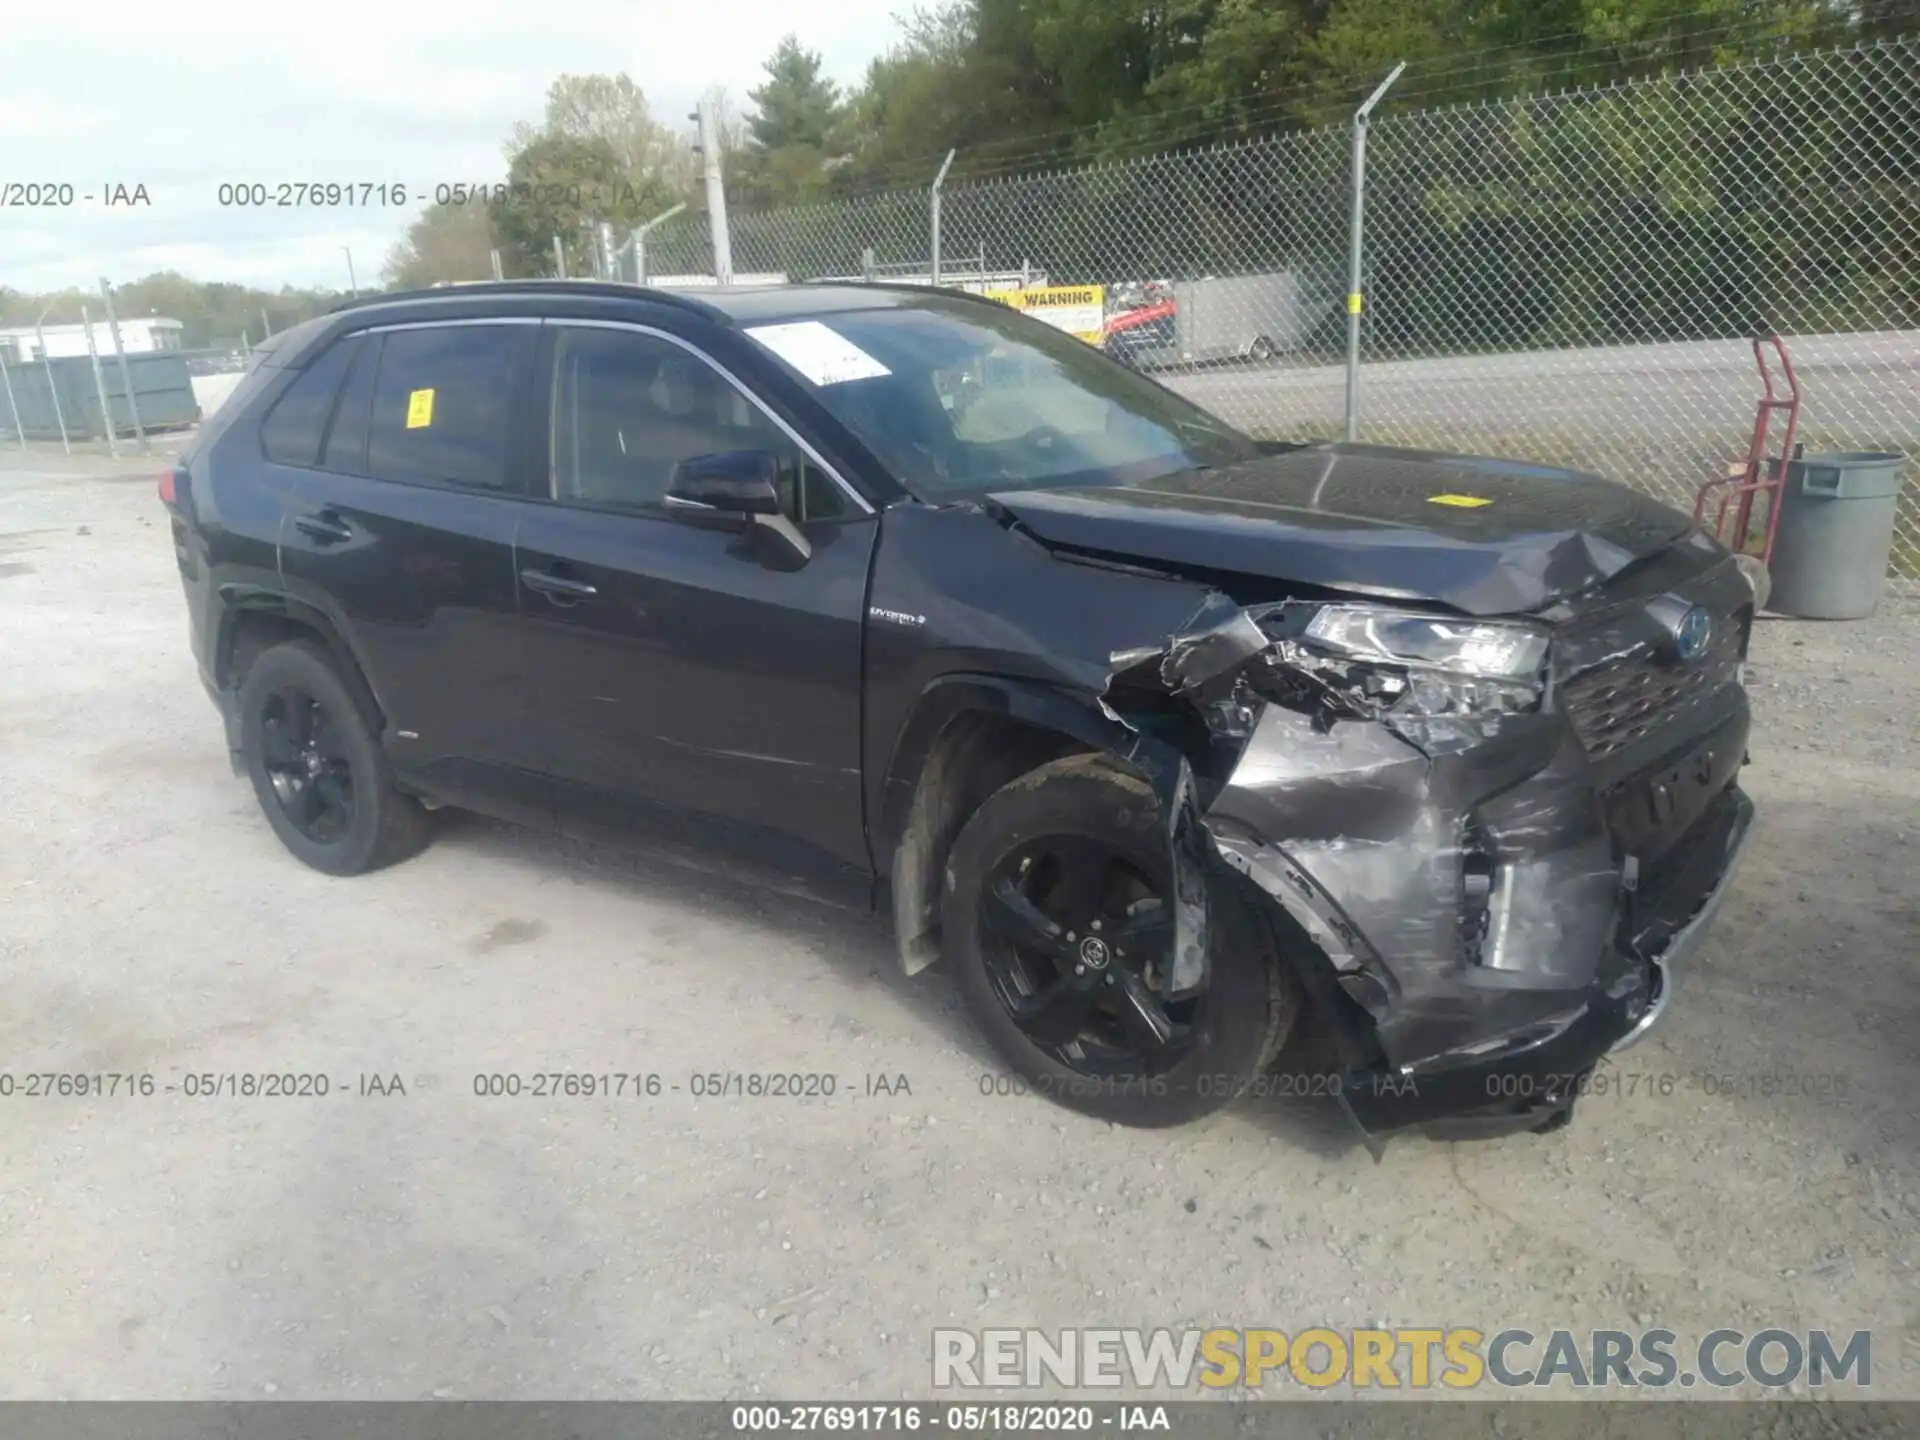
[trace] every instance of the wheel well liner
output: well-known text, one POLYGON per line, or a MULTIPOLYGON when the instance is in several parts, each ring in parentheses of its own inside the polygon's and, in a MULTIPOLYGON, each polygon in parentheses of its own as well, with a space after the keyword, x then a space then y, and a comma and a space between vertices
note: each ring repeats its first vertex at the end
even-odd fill
POLYGON ((906 973, 916 973, 937 959, 940 877, 953 839, 981 802, 1009 781, 1068 754, 1107 751, 1126 739, 1126 731, 1103 714, 1093 700, 1041 683, 988 675, 946 676, 927 688, 900 733, 880 796, 881 821, 874 848, 888 878, 900 958, 906 973))

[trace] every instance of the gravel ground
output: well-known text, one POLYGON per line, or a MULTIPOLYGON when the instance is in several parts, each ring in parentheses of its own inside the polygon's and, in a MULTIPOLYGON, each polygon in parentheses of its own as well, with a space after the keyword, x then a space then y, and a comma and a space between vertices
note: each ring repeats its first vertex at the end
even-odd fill
POLYGON ((1859 625, 1763 621, 1757 637, 1752 788, 1763 827, 1718 929, 1669 1020, 1617 1070, 1675 1077, 1672 1092, 1591 1097, 1564 1131, 1473 1145, 1397 1140, 1377 1165, 1324 1103, 1247 1104, 1177 1133, 1118 1131, 1032 1099, 982 1095, 996 1068, 939 972, 906 982, 876 921, 743 885, 683 854, 582 851, 532 833, 454 815, 422 858, 369 879, 328 880, 286 856, 227 764, 217 720, 194 675, 174 561, 151 485, 157 463, 6 454, 0 478, 0 1071, 150 1072, 164 1088, 205 1072, 317 1072, 335 1083, 327 1099, 0 1099, 0 1398, 891 1398, 929 1394, 933 1326, 1460 1325, 1482 1328, 1872 1329, 1875 1395, 1920 1399, 1920 1117, 1915 1098, 1920 604, 1896 600, 1859 625), (478 1099, 476 1073, 654 1071, 682 1089, 650 1099, 478 1099), (824 1071, 841 1078, 834 1100, 693 1099, 689 1077, 708 1071, 824 1071), (361 1076, 399 1077, 406 1094, 361 1094, 361 1076), (865 1076, 904 1077, 910 1093, 866 1094, 865 1076))

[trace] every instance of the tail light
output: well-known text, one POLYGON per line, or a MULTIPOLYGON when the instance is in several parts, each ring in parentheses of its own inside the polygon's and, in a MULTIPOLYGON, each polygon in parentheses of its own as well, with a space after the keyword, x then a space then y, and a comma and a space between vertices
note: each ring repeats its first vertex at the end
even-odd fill
POLYGON ((188 477, 181 466, 171 466, 162 472, 158 480, 158 497, 162 503, 170 508, 179 507, 186 492, 188 477))

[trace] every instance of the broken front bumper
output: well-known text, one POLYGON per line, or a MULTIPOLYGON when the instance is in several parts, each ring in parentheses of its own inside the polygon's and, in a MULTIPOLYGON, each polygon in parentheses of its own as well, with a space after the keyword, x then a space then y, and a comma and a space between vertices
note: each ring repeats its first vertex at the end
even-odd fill
POLYGON ((1681 979, 1732 888, 1732 883, 1753 833, 1753 806, 1742 791, 1734 790, 1731 799, 1734 811, 1733 823, 1717 851, 1711 848, 1705 853, 1717 856, 1720 876, 1696 912, 1658 952, 1649 957, 1653 980, 1652 995, 1645 1011, 1628 1032, 1610 1047, 1617 1052, 1638 1043, 1666 1012, 1681 979))
POLYGON ((1205 912, 1194 857, 1216 856, 1269 897, 1283 950, 1315 949, 1306 986, 1346 1051, 1343 1098, 1370 1137, 1445 1120, 1454 1133, 1532 1128, 1566 1113, 1608 1051, 1633 1043, 1665 1012, 1682 970, 1723 902, 1752 827, 1753 807, 1738 785, 1751 721, 1734 670, 1622 746, 1594 746, 1564 710, 1441 716, 1353 712, 1340 697, 1294 681, 1296 666, 1252 626, 1238 620, 1178 639, 1161 656, 1157 677, 1207 725, 1211 758, 1136 703, 1140 660, 1126 656, 1108 698, 1141 738, 1136 753, 1166 799, 1180 892, 1177 973, 1191 983, 1204 958, 1205 912))
POLYGON ((1372 1135, 1442 1120, 1479 1122, 1488 1130, 1527 1128, 1567 1109, 1603 1055, 1642 1036, 1667 1008, 1682 970, 1723 902, 1752 828, 1753 806, 1736 784, 1749 727, 1744 696, 1735 689, 1717 722, 1670 747, 1658 760, 1617 777, 1589 764, 1570 739, 1540 757, 1553 716, 1514 717, 1531 723, 1453 751, 1414 744, 1383 724, 1341 723, 1322 735, 1289 711, 1270 705, 1204 823, 1220 858, 1258 885, 1328 960, 1345 1010, 1363 1012, 1379 1052, 1345 1078, 1342 1091, 1356 1120, 1372 1135), (1659 809, 1663 824, 1635 833, 1630 821, 1659 809))
POLYGON ((1340 1094, 1351 1116, 1370 1137, 1418 1126, 1452 1139, 1494 1135, 1544 1126, 1569 1113, 1603 1056, 1635 1045, 1665 1015, 1689 964, 1730 891, 1739 862, 1751 838, 1754 808, 1737 787, 1724 796, 1724 817, 1717 817, 1698 841, 1719 865, 1719 876, 1694 913, 1658 950, 1646 955, 1624 952, 1615 958, 1626 974, 1644 964, 1647 986, 1616 995, 1605 985, 1595 985, 1568 1015, 1565 1027, 1542 1038, 1522 1037, 1521 1043, 1398 1070, 1382 1065, 1343 1076, 1340 1094))

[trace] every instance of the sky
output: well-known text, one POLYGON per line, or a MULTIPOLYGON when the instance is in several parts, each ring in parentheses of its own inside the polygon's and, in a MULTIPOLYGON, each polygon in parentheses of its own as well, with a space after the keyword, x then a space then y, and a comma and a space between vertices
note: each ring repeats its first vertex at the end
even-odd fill
POLYGON ((0 102, 0 284, 28 292, 129 281, 159 270, 277 290, 280 285, 347 287, 349 256, 359 284, 375 282, 388 251, 437 184, 504 180, 503 145, 515 121, 539 122, 547 86, 561 73, 629 73, 644 90, 658 118, 678 128, 706 89, 722 85, 738 107, 762 76, 761 66, 788 28, 824 57, 828 76, 849 85, 901 34, 895 18, 910 0, 838 0, 811 10, 767 0, 567 0, 561 4, 468 0, 421 6, 372 0, 329 0, 323 5, 197 0, 168 4, 92 0, 75 11, 47 3, 8 5, 0 102), (222 183, 404 185, 407 203, 331 208, 253 208, 220 203, 222 183), (72 186, 72 204, 25 206, 21 186, 72 186), (144 187, 149 204, 108 204, 119 188, 144 187))

